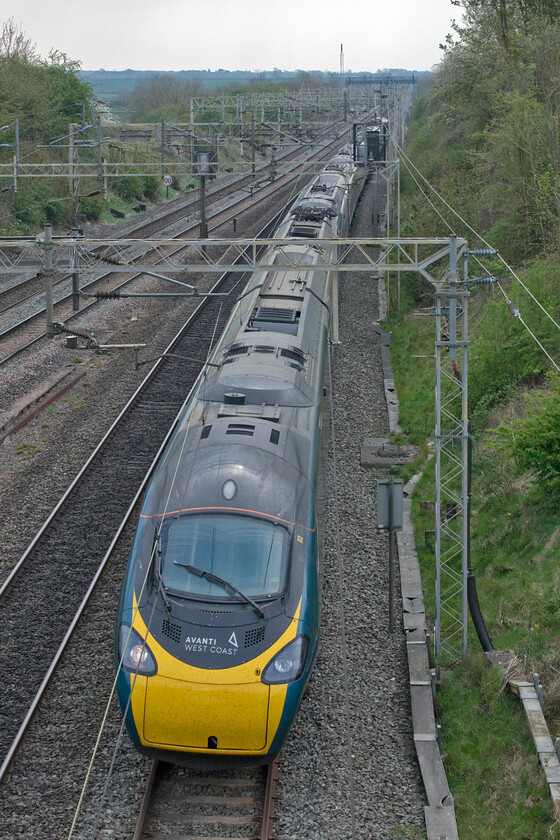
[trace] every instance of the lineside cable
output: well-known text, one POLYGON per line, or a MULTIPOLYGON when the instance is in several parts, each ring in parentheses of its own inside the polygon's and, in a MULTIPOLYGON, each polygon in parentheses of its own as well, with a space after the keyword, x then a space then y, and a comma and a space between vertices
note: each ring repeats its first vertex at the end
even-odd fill
MULTIPOLYGON (((426 178, 411 160, 394 137, 393 142, 407 170, 420 191, 446 226, 452 231, 452 228, 427 195, 412 172, 412 167, 428 187, 447 208, 488 248, 492 248, 485 238, 481 235, 448 203, 426 178)), ((467 594, 472 618, 482 648, 486 651, 492 650, 493 647, 480 610, 476 589, 476 584, 470 561, 470 547, 469 549, 469 568, 467 584, 467 594)), ((560 373, 560 367, 527 324, 522 317, 519 309, 510 299, 501 284, 497 281, 498 288, 504 297, 511 314, 518 319, 545 355, 556 370, 560 373)), ((560 326, 507 262, 500 253, 496 255, 529 296, 556 327, 560 331, 560 326)), ((477 257, 477 262, 486 272, 485 268, 477 257)), ((470 465, 469 467, 469 484, 470 482, 470 465)), ((470 490, 469 492, 469 507, 470 505, 470 490)))
MULTIPOLYGON (((467 538, 467 602, 475 630, 482 648, 486 653, 494 649, 479 603, 476 580, 471 561, 470 537, 471 533, 470 523, 471 511, 472 449, 472 437, 470 431, 470 420, 468 430, 468 468, 467 515, 468 519, 467 538)), ((452 228, 436 207, 420 185, 408 165, 407 161, 414 166, 406 155, 406 160, 402 159, 406 167, 417 186, 428 202, 450 231, 454 233, 452 228)), ((454 366, 455 374, 460 381, 461 376, 455 361, 454 366)), ((476 257, 477 263, 486 271, 480 260, 476 257)), ((397 148, 404 154, 403 150, 397 144, 397 148)), ((501 291, 505 295, 504 291, 498 282, 501 291)), ((424 177, 425 182, 429 184, 424 177)))

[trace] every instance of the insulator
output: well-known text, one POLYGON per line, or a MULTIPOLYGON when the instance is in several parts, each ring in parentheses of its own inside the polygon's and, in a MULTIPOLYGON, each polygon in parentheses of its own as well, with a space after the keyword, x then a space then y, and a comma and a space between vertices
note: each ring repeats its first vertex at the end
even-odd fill
POLYGON ((469 256, 493 256, 499 253, 494 249, 474 249, 467 252, 469 256))
POLYGON ((518 307, 513 301, 509 301, 508 304, 508 308, 511 313, 514 317, 518 317, 520 316, 520 312, 518 307))
POLYGON ((105 292, 97 292, 94 296, 98 299, 119 299, 121 296, 118 291, 107 291, 105 292))
POLYGON ((56 322, 53 324, 56 334, 66 334, 71 336, 80 337, 88 341, 88 346, 97 346, 98 342, 94 335, 74 327, 67 327, 64 323, 56 322))
POLYGON ((476 278, 469 278, 468 282, 470 286, 471 285, 490 285, 497 282, 496 278, 489 276, 484 277, 476 278))
POLYGON ((103 262, 107 263, 111 265, 122 265, 122 264, 118 259, 107 256, 101 256, 97 258, 103 262))
MULTIPOLYGON (((117 258, 105 253, 100 254, 96 254, 90 251, 87 251, 88 256, 92 257, 98 261, 114 265, 123 265, 117 258)), ((86 249, 83 250, 86 251, 86 249)))

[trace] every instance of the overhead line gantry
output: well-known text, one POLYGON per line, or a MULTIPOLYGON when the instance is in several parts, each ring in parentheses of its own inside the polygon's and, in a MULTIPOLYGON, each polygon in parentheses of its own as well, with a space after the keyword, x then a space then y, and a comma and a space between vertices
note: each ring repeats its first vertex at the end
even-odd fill
POLYGON ((0 272, 19 272, 42 268, 48 281, 54 271, 93 272, 110 266, 113 272, 153 274, 154 264, 141 264, 142 255, 149 251, 158 256, 158 276, 169 275, 174 284, 171 294, 192 295, 197 293, 186 283, 178 290, 177 279, 191 274, 266 271, 305 272, 309 267, 309 257, 334 273, 333 310, 337 307, 338 277, 348 272, 362 272, 370 282, 390 273, 419 273, 433 285, 435 296, 435 427, 434 436, 436 467, 435 536, 436 615, 435 636, 436 667, 464 658, 467 645, 468 507, 468 461, 469 439, 468 410, 468 303, 469 293, 468 264, 469 252, 466 240, 453 236, 446 238, 344 238, 331 240, 307 239, 262 239, 148 240, 134 239, 104 240, 42 236, 17 239, 0 239, 0 272), (177 244, 184 246, 178 256, 177 244))

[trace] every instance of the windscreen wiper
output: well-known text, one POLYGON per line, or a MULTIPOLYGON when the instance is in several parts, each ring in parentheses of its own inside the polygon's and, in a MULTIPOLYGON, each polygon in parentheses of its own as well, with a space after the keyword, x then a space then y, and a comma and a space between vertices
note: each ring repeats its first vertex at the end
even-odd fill
POLYGON ((266 618, 266 615, 258 604, 251 598, 230 582, 212 573, 190 565, 184 565, 186 569, 200 577, 203 577, 211 581, 221 585, 235 593, 252 606, 255 611, 260 618, 266 618))
POLYGON ((157 590, 161 596, 167 612, 172 613, 173 606, 167 595, 167 589, 163 581, 163 576, 160 569, 161 541, 156 527, 154 534, 154 540, 152 548, 152 559, 154 575, 157 590))

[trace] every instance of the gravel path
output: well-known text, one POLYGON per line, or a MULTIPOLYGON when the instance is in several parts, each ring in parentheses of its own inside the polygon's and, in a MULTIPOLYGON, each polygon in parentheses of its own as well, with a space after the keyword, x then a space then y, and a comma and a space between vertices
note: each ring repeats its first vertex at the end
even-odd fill
MULTIPOLYGON (((354 837, 381 840, 423 837, 424 797, 412 741, 403 631, 399 628, 391 637, 387 630, 387 541, 375 528, 375 483, 380 474, 360 468, 359 451, 363 438, 387 434, 387 413, 384 399, 378 337, 372 326, 376 318, 376 287, 364 292, 365 275, 344 275, 341 284, 341 343, 335 350, 333 364, 337 474, 330 456, 327 465, 327 490, 337 484, 340 536, 337 540, 335 496, 329 491, 321 649, 312 681, 284 750, 277 831, 279 840, 341 839, 354 837), (345 649, 341 633, 343 609, 346 634, 345 649), (348 731, 353 758, 349 760, 348 731), (339 570, 342 566, 342 596, 339 570)), ((0 840, 24 837, 45 840, 67 837, 113 681, 112 634, 116 602, 133 529, 131 527, 86 614, 27 739, 25 754, 16 760, 12 776, 0 791, 0 840)), ((4 570, 17 558, 80 464, 144 373, 135 371, 130 354, 91 358, 86 379, 50 412, 43 414, 2 447, 2 472, 0 476, 0 514, 5 524, 2 546, 4 570)), ((115 700, 111 704, 74 838, 129 840, 148 765, 123 738, 116 751, 112 776, 106 781, 121 723, 115 700)), ((146 355, 156 353, 182 312, 155 302, 147 305, 119 303, 107 309, 103 338, 121 342, 149 339, 146 355)), ((43 377, 57 375, 70 360, 60 341, 33 357, 28 380, 38 387, 40 359, 44 358, 43 377)), ((360 219, 351 234, 365 236, 371 215, 371 195, 367 190, 359 205, 360 219)), ((30 645, 39 644, 30 627, 30 645)))

